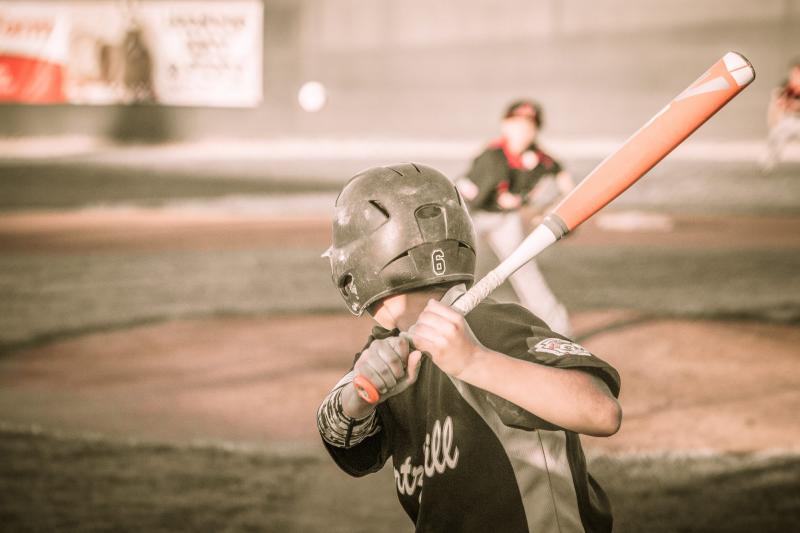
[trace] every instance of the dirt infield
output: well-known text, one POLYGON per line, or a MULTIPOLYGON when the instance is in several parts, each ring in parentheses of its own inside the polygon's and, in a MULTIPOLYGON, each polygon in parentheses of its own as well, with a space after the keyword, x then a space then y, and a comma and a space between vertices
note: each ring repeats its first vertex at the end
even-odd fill
MULTIPOLYGON (((69 431, 94 431, 115 436, 173 440, 228 440, 259 443, 317 443, 314 410, 331 385, 342 375, 371 327, 369 320, 340 315, 210 319, 178 321, 80 337, 8 356, 0 361, 0 418, 15 425, 33 424, 69 431)), ((607 328, 584 341, 586 346, 615 365, 622 374, 624 420, 622 431, 611 439, 586 439, 588 449, 622 452, 668 450, 742 451, 770 449, 796 449, 800 434, 795 415, 800 407, 800 363, 796 355, 800 330, 786 326, 739 322, 660 320, 637 322, 629 312, 582 313, 574 318, 577 332, 607 328)))
MULTIPOLYGON (((229 316, 171 320, 102 331, 87 330, 76 338, 61 339, 7 353, 0 360, 0 421, 17 426, 39 425, 46 428, 140 438, 175 440, 214 440, 317 446, 314 418, 316 405, 349 365, 371 326, 369 319, 355 319, 345 314, 299 313, 244 317, 229 316)), ((588 348, 621 369, 625 418, 621 432, 610 439, 586 439, 588 449, 620 452, 667 450, 745 451, 771 449, 797 449, 800 437, 795 414, 800 408, 800 361, 796 356, 800 330, 794 326, 741 321, 657 319, 628 310, 605 309, 573 314, 575 329, 588 348)), ((324 249, 329 241, 328 218, 320 214, 291 217, 262 214, 242 215, 140 208, 109 209, 97 208, 76 211, 7 213, 0 216, 0 249, 9 253, 71 255, 124 251, 147 253, 180 250, 324 249)), ((671 215, 671 231, 611 232, 591 222, 559 246, 640 246, 740 248, 797 248, 800 217, 671 215)))
MULTIPOLYGON (((330 244, 330 218, 322 215, 279 216, 257 213, 248 215, 137 208, 94 208, 75 211, 35 211, 0 214, 0 249, 9 252, 81 253, 95 251, 127 250, 136 251, 225 249, 250 249, 260 247, 311 247, 323 249, 330 244)), ((662 246, 677 246, 702 247, 711 244, 715 246, 758 247, 800 247, 800 216, 763 216, 670 215, 672 231, 657 230, 605 231, 594 220, 587 222, 559 246, 606 246, 613 245, 636 246, 657 243, 662 246)))

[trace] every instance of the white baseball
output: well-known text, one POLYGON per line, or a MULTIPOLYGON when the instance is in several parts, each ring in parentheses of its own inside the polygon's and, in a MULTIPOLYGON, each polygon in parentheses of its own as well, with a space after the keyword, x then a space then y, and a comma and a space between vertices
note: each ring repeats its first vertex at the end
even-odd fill
POLYGON ((308 112, 316 112, 322 109, 326 103, 327 97, 326 90, 323 84, 316 81, 309 81, 302 85, 298 93, 298 101, 302 109, 308 112))

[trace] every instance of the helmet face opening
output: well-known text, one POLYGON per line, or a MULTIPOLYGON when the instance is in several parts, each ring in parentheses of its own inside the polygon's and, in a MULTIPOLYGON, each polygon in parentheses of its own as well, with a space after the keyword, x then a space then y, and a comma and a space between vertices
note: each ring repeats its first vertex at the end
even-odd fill
POLYGON ((473 283, 475 262, 475 235, 470 217, 456 189, 448 178, 434 169, 423 165, 403 164, 390 167, 371 168, 353 177, 345 186, 337 199, 333 228, 333 244, 326 254, 330 258, 333 281, 351 312, 359 316, 367 306, 390 295, 439 284, 458 282, 473 283))

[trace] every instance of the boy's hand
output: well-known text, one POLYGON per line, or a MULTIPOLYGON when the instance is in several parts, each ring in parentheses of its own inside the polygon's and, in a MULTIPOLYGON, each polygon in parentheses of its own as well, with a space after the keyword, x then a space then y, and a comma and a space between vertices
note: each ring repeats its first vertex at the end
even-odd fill
POLYGON ((422 353, 418 350, 410 351, 408 342, 403 337, 390 337, 390 338, 374 340, 367 349, 363 351, 354 367, 355 373, 368 379, 378 389, 381 402, 404 391, 416 381, 419 369, 422 353))
POLYGON ((409 329, 415 347, 429 354, 432 360, 441 370, 450 375, 456 377, 471 363, 481 346, 474 336, 462 315, 448 306, 436 300, 430 300, 425 308, 418 318, 416 324, 409 329))
POLYGON ((506 210, 515 209, 521 206, 522 202, 521 196, 511 193, 507 191, 503 191, 497 195, 497 203, 499 207, 506 210))

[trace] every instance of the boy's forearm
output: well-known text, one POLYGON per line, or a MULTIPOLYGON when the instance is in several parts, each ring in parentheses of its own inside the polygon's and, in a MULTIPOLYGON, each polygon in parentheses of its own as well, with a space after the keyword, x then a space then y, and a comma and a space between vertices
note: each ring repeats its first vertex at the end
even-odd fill
POLYGON ((344 412, 343 403, 343 393, 350 384, 348 384, 334 389, 324 400, 317 411, 317 427, 324 441, 338 448, 350 448, 357 445, 367 438, 380 431, 380 422, 372 408, 361 417, 353 417, 344 412))
POLYGON ((493 393, 549 422, 574 432, 599 436, 611 435, 618 430, 621 419, 621 411, 617 402, 603 382, 591 375, 579 370, 555 368, 532 363, 479 347, 476 351, 471 363, 459 374, 458 379, 493 393))

